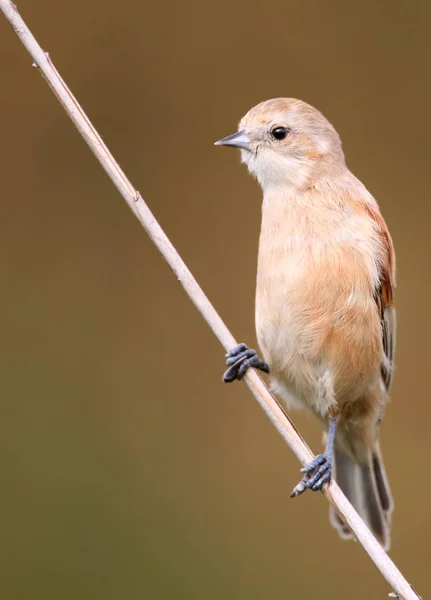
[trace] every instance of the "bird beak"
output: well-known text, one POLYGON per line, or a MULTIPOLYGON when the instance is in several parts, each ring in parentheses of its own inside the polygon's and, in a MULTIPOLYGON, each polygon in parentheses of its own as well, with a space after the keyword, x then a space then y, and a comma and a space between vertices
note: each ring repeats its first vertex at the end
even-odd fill
POLYGON ((215 145, 224 146, 230 146, 247 150, 249 150, 250 140, 246 132, 242 130, 243 131, 239 131, 216 142, 215 141, 215 145))

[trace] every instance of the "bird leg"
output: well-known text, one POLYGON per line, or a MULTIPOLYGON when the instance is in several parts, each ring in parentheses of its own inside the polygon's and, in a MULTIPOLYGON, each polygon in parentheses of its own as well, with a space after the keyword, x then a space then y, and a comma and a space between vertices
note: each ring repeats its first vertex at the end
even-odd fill
POLYGON ((314 491, 322 489, 323 485, 330 480, 332 469, 332 463, 333 451, 338 420, 338 417, 331 417, 329 423, 328 435, 326 448, 324 453, 317 456, 300 471, 305 474, 289 496, 295 497, 301 494, 307 489, 314 491))
POLYGON ((237 379, 241 380, 249 367, 253 367, 269 374, 269 367, 264 361, 260 360, 255 350, 249 349, 247 345, 243 343, 241 343, 230 350, 226 355, 226 364, 229 368, 225 372, 223 376, 223 381, 227 383, 231 382, 237 379))

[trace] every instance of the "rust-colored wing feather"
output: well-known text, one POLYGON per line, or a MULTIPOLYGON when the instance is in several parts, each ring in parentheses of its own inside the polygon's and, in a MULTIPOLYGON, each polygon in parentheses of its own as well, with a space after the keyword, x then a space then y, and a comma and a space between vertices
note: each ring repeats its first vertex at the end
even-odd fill
POLYGON ((389 391, 393 376, 395 353, 396 329, 396 315, 394 303, 395 283, 395 254, 392 240, 386 224, 383 218, 377 208, 368 206, 367 210, 377 226, 379 234, 381 238, 383 250, 383 259, 380 268, 380 280, 378 288, 375 291, 375 298, 381 318, 382 328, 382 337, 384 354, 384 358, 381 368, 382 376, 387 390, 389 391))

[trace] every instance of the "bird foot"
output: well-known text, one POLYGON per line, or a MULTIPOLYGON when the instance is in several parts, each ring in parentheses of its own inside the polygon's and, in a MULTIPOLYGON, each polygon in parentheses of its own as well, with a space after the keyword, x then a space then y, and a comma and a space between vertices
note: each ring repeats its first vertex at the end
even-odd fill
POLYGON ((326 454, 322 454, 317 456, 308 464, 304 468, 300 469, 304 476, 294 489, 290 495, 290 497, 295 497, 301 494, 308 489, 315 491, 322 489, 323 485, 330 480, 332 471, 332 457, 326 454))
POLYGON ((230 350, 226 355, 226 364, 229 368, 225 372, 223 376, 223 381, 227 383, 231 382, 237 379, 241 380, 248 369, 248 368, 253 367, 269 374, 269 367, 264 361, 260 360, 255 350, 249 349, 247 345, 243 343, 241 343, 230 350))

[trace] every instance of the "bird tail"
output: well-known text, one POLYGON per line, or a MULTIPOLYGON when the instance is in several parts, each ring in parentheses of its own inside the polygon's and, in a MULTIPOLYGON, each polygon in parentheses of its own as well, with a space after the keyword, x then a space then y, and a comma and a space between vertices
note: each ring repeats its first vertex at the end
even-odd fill
MULTIPOLYGON (((354 462, 338 449, 334 449, 334 478, 338 485, 385 550, 390 548, 390 524, 393 505, 392 498, 381 454, 378 444, 374 451, 369 453, 367 464, 361 465, 354 462)), ((341 537, 350 540, 353 536, 348 526, 337 513, 333 507, 330 507, 330 520, 332 524, 338 531, 341 537)))

